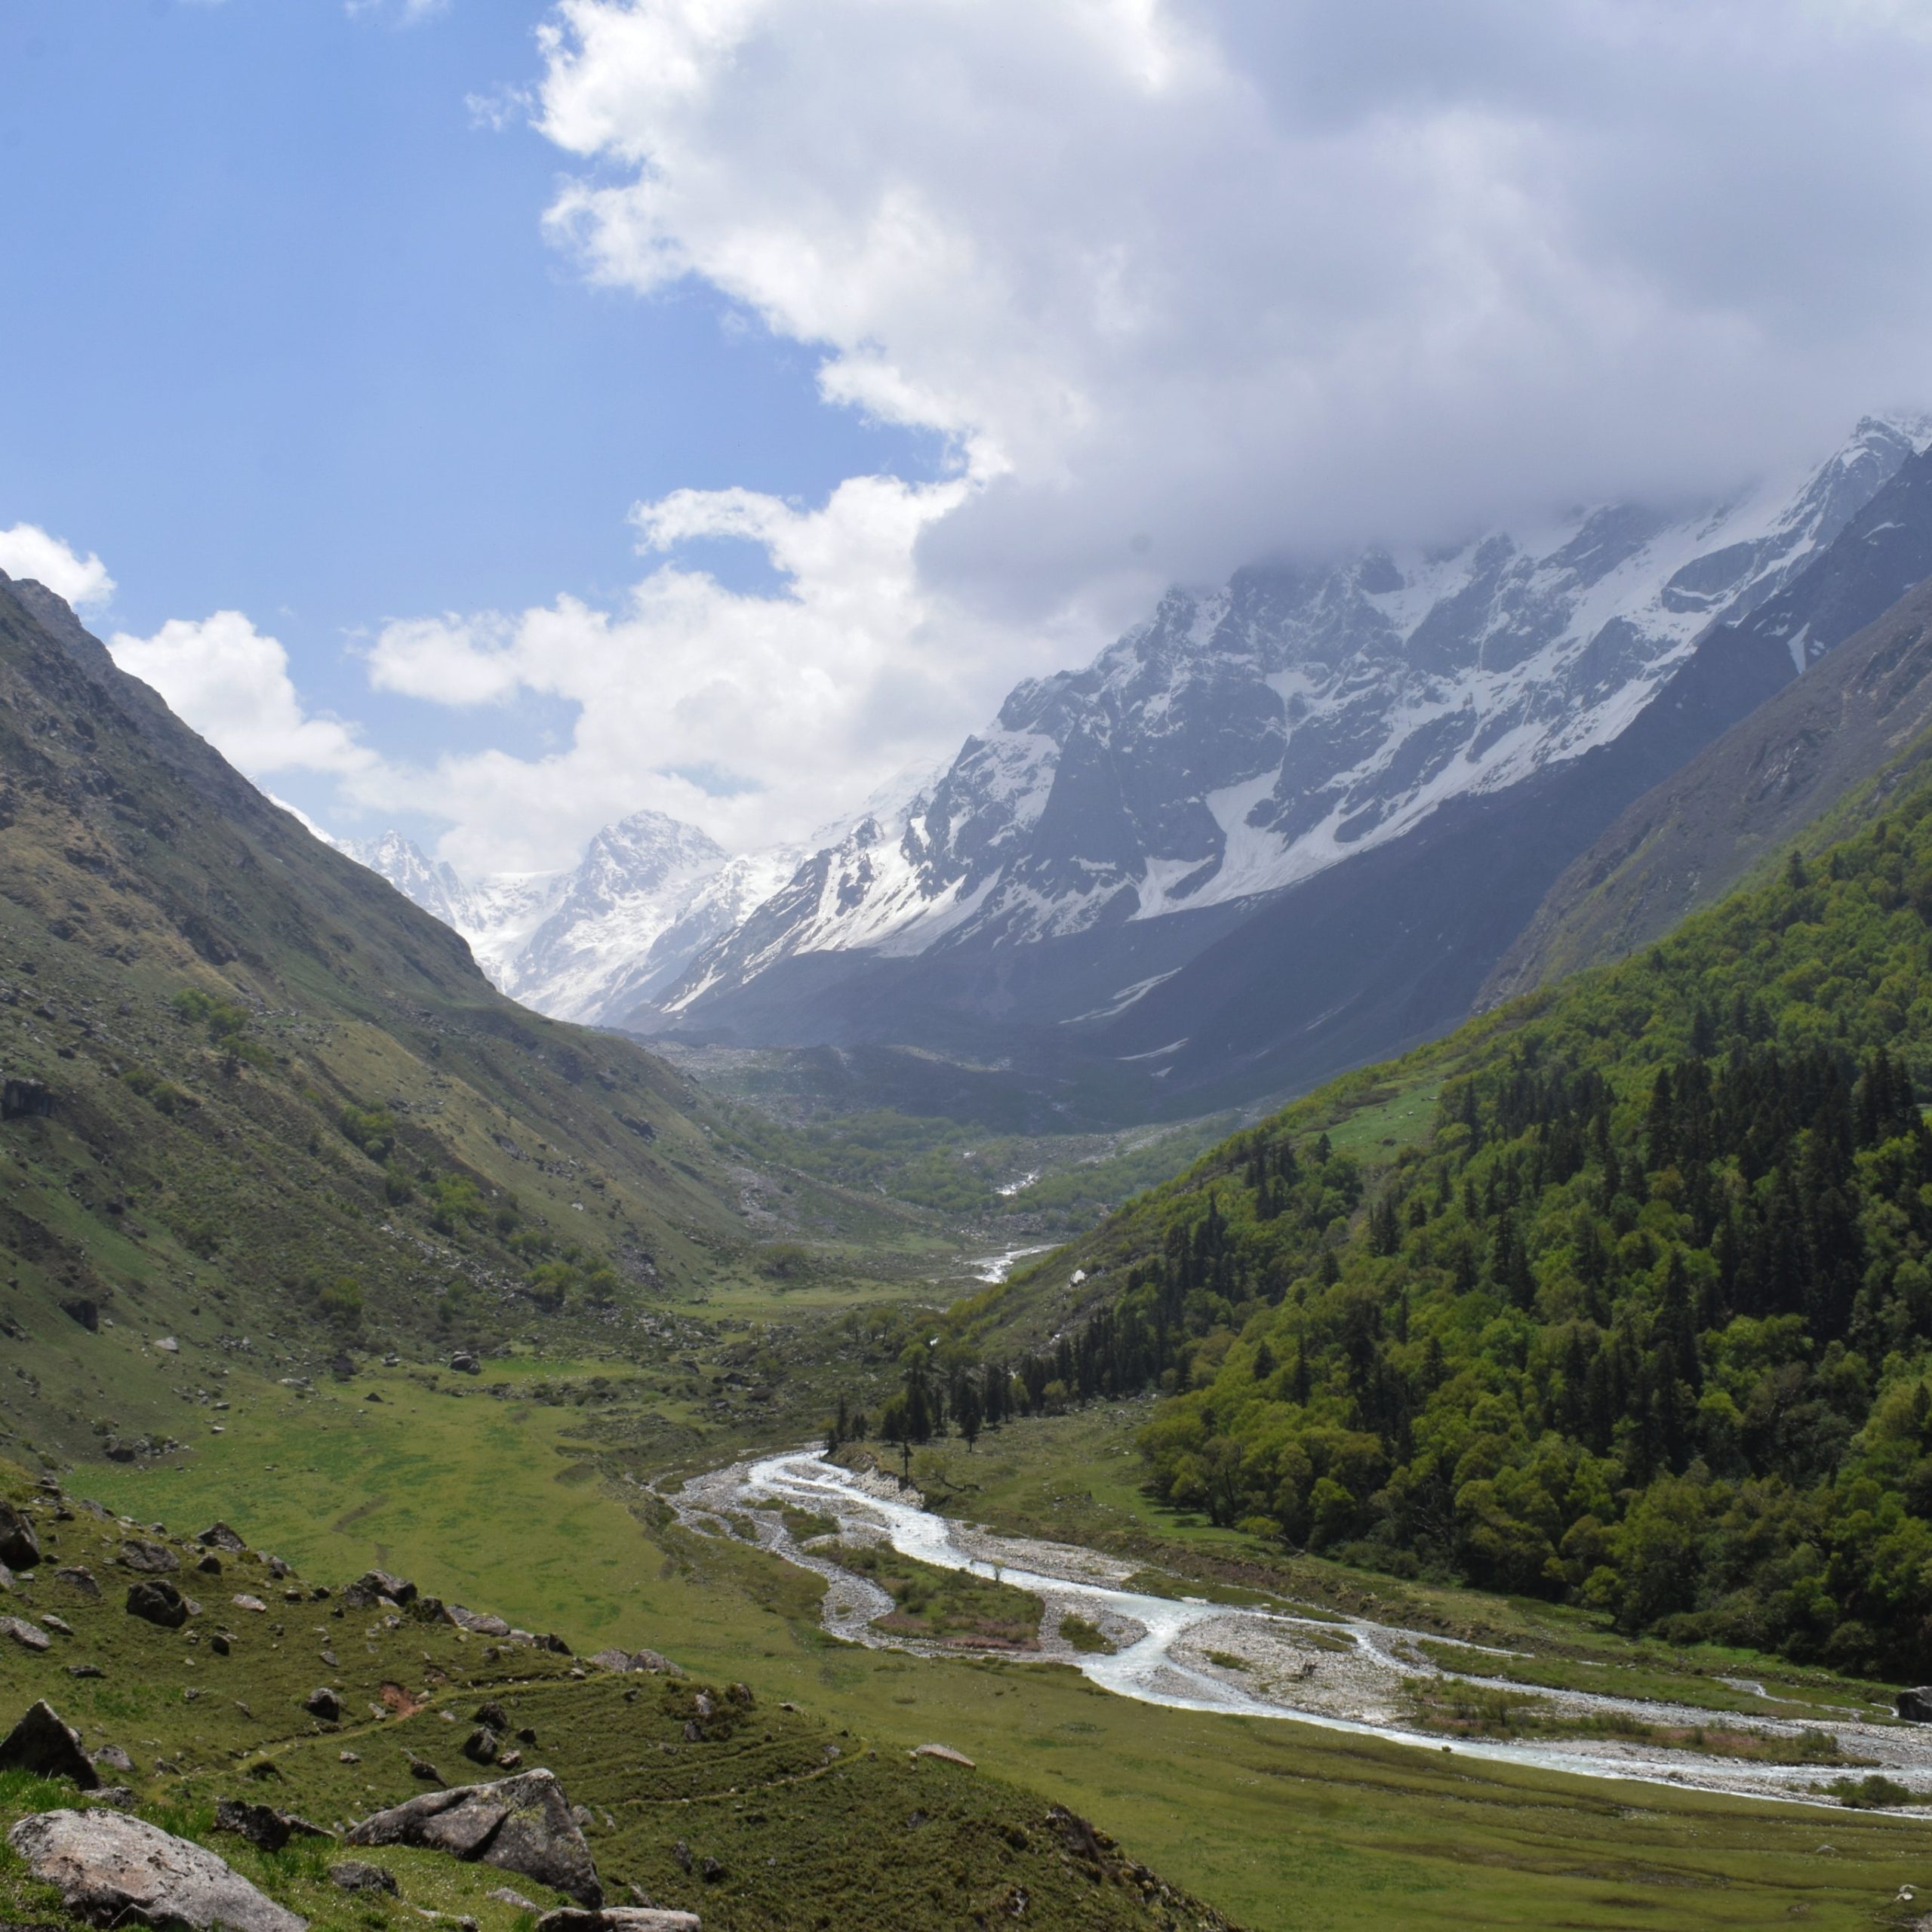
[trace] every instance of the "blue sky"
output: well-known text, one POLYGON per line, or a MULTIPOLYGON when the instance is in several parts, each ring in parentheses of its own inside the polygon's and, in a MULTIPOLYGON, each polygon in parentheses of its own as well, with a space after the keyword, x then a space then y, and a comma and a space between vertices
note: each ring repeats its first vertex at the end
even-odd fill
MULTIPOLYGON (((540 232, 562 157, 515 114, 492 129, 470 107, 535 78, 537 9, 518 0, 465 0, 412 26, 392 5, 352 16, 335 0, 8 0, 1 13, 0 155, 0 240, 15 294, 0 307, 0 365, 12 370, 0 437, 0 525, 29 520, 106 558, 118 585, 109 619, 143 635, 171 616, 243 609, 286 644, 315 702, 356 714, 378 747, 405 749, 426 723, 417 705, 370 703, 360 663, 342 645, 393 616, 539 604, 563 591, 608 598, 638 575, 629 507, 677 488, 746 487, 817 500, 848 474, 931 468, 931 441, 820 401, 809 349, 774 337, 702 284, 651 296, 589 285, 540 232)), ((558 721, 527 702, 519 715, 438 715, 438 741, 516 742, 558 721)), ((706 561, 744 580, 762 573, 756 552, 723 544, 706 561)))
POLYGON ((692 820, 735 850, 798 839, 985 723, 1014 680, 1083 662, 1174 580, 1205 583, 1259 556, 1441 539, 1583 500, 1697 497, 1829 450, 1862 413, 1932 398, 1932 35, 1909 0, 0 0, 1 566, 114 594, 84 611, 121 658, 259 781, 345 835, 399 823, 468 871, 562 864, 598 826, 645 805, 692 820))

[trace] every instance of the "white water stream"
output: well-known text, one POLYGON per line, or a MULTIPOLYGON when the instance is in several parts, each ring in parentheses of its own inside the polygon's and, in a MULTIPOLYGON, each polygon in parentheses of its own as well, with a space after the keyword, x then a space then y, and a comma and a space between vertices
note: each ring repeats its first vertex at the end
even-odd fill
POLYGON ((1758 1762, 1614 1738, 1449 1740, 1411 1730, 1403 1682, 1423 1677, 1465 1681, 1432 1663, 1416 1644, 1444 1638, 1360 1618, 1341 1620, 1146 1594, 1121 1587, 1136 1566, 1072 1546, 992 1536, 927 1510, 888 1477, 856 1475, 828 1463, 820 1451, 797 1450, 696 1477, 667 1500, 687 1526, 710 1534, 748 1535, 761 1546, 826 1579, 824 1627, 847 1641, 930 1655, 960 1655, 958 1646, 891 1635, 872 1626, 894 1606, 882 1588, 838 1562, 838 1544, 886 1541, 902 1553, 937 1567, 991 1577, 1040 1597, 1046 1606, 1036 1657, 1071 1663, 1094 1682, 1121 1696, 1177 1709, 1289 1719, 1423 1749, 1564 1771, 1819 1803, 1810 1787, 1875 1768, 1923 1790, 1932 1778, 1932 1730, 1852 1712, 1791 1718, 1726 1712, 1611 1695, 1509 1686, 1512 1697, 1541 1700, 1556 1718, 1620 1713, 1647 1724, 1752 1730, 1773 1740, 1826 1730, 1857 1767, 1758 1762), (839 1537, 795 1540, 777 1511, 784 1504, 836 1521, 839 1537), (1061 1618, 1070 1614, 1096 1625, 1115 1647, 1109 1652, 1076 1650, 1058 1635, 1061 1618))

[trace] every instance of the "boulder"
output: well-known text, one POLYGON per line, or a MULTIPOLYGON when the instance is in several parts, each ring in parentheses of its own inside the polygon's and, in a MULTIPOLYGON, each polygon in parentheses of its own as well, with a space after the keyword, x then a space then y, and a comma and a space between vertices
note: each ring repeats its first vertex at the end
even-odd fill
POLYGON ((361 1861, 345 1860, 329 1867, 330 1880, 340 1888, 349 1892, 382 1891, 393 1896, 398 1894, 398 1885, 394 1875, 382 1866, 361 1861))
POLYGON ((36 1568, 41 1560, 41 1553, 32 1521, 11 1503, 0 1500, 0 1562, 17 1571, 36 1568))
POLYGON ((75 1590, 90 1600, 98 1601, 101 1595, 100 1586, 91 1571, 84 1566, 75 1565, 57 1568, 54 1573, 54 1580, 75 1590))
POLYGON ((592 1909, 601 1906, 602 1893, 589 1847, 552 1773, 540 1768, 489 1783, 426 1794, 363 1820, 349 1833, 349 1842, 358 1845, 405 1844, 437 1849, 534 1879, 592 1909))
POLYGON ((45 1700, 33 1703, 0 1744, 0 1769, 24 1770, 41 1777, 65 1778, 85 1792, 96 1789, 102 1781, 85 1750, 78 1734, 67 1726, 45 1700))
POLYGON ((9 1616, 0 1616, 0 1634, 11 1638, 16 1642, 29 1650, 43 1652, 50 1647, 51 1640, 46 1632, 22 1619, 9 1616))
POLYGON ((952 1748, 935 1743, 928 1743, 914 1749, 908 1754, 915 1758, 928 1758, 958 1765, 967 1769, 976 1768, 975 1761, 952 1748))
POLYGON ((179 1555, 166 1546, 136 1538, 122 1543, 118 1560, 123 1567, 146 1574, 165 1574, 178 1571, 180 1567, 179 1555))
POLYGON ((476 1764, 487 1765, 494 1764, 501 1747, 501 1740, 497 1733, 485 1725, 479 1725, 465 1740, 461 1748, 464 1756, 476 1764))
POLYGON ((263 1850, 272 1852, 281 1850, 294 1836, 330 1838, 335 1835, 294 1814, 282 1812, 269 1805, 245 1801, 217 1799, 214 1829, 238 1835, 263 1850))
POLYGON ((19 1821, 8 1834, 8 1842, 36 1879, 57 1888, 68 1910, 98 1926, 119 1926, 131 1920, 160 1927, 224 1927, 229 1932, 306 1932, 307 1921, 272 1901, 214 1854, 137 1818, 105 1807, 83 1812, 65 1810, 32 1814, 19 1821))
POLYGON ((654 1674, 682 1675, 681 1668, 660 1654, 646 1647, 633 1652, 612 1647, 597 1653, 589 1661, 609 1671, 623 1672, 647 1672, 654 1674))
POLYGON ((361 1609, 374 1607, 380 1599, 386 1598, 399 1607, 406 1605, 417 1595, 416 1586, 410 1582, 379 1571, 370 1571, 346 1588, 342 1594, 344 1604, 361 1609))
POLYGON ((494 1699, 481 1703, 472 1714, 472 1721, 477 1724, 487 1727, 500 1733, 506 1733, 510 1727, 508 1715, 503 1705, 494 1699))
POLYGON ((329 1723, 340 1722, 343 1708, 340 1697, 331 1687, 325 1685, 316 1687, 303 1701, 303 1708, 320 1721, 329 1723))
POLYGON ((150 1579, 134 1583, 128 1590, 125 1606, 128 1614, 168 1629, 178 1629, 185 1623, 189 1613, 187 1601, 173 1585, 162 1580, 150 1579))
POLYGON ((196 1536, 195 1542, 206 1549, 225 1551, 232 1554, 242 1554, 247 1547, 245 1540, 225 1521, 218 1521, 196 1536))
POLYGON ((511 1627, 504 1619, 490 1614, 474 1613, 459 1605, 445 1605, 442 1614, 446 1620, 459 1628, 471 1632, 497 1638, 508 1638, 511 1633, 511 1627))
POLYGON ((595 1911, 566 1908, 547 1913, 537 1920, 537 1932, 700 1932, 701 1920, 696 1914, 660 1908, 629 1906, 607 1908, 595 1911))
POLYGON ((91 1761, 97 1769, 102 1767, 125 1774, 131 1774, 134 1767, 131 1759, 127 1752, 118 1746, 108 1745, 93 1752, 91 1761))

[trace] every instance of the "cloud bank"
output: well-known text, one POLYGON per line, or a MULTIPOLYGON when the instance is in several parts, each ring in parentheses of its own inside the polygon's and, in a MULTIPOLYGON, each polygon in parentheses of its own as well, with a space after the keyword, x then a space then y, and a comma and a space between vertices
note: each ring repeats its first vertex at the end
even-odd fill
POLYGON ((0 570, 11 577, 37 580, 83 613, 105 607, 111 600, 116 585, 98 556, 91 552, 83 559, 69 544, 35 525, 23 522, 0 531, 0 570))
MULTIPOLYGON (((377 630, 366 662, 377 692, 487 717, 532 694, 579 707, 571 741, 546 756, 455 754, 408 769, 375 761, 349 729, 303 712, 279 646, 232 613, 115 645, 248 769, 323 771, 358 811, 420 810, 451 823, 444 855, 471 869, 561 863, 596 825, 646 804, 694 820, 731 845, 799 837, 903 765, 949 753, 1016 678, 1081 660, 1172 580, 1210 581, 1260 555, 1439 537, 1591 499, 1700 496, 1828 448, 1868 409, 1932 401, 1932 24, 1909 0, 559 0, 542 28, 529 114, 571 168, 547 216, 548 233, 589 279, 645 297, 688 281, 720 291, 771 331, 814 350, 826 404, 931 432, 950 458, 940 481, 854 477, 814 506, 734 491, 681 491, 632 512, 648 568, 611 609, 562 596, 526 611, 402 615, 377 630), (681 561, 681 543, 727 537, 763 547, 780 581, 771 592, 734 592, 681 561)), ((520 75, 484 117, 518 111, 520 75)))
POLYGON ((1932 30, 1898 0, 991 0, 912 7, 888 0, 562 0, 546 34, 540 125, 587 167, 550 217, 596 278, 647 292, 690 276, 727 291, 781 334, 822 346, 827 397, 950 435, 984 487, 925 534, 921 561, 939 586, 1002 610, 1038 613, 1109 583, 1130 599, 1148 576, 1211 579, 1266 550, 1438 534, 1553 500, 1714 488, 1836 434, 1866 409, 1925 395, 1924 324, 1932 312, 1932 30))

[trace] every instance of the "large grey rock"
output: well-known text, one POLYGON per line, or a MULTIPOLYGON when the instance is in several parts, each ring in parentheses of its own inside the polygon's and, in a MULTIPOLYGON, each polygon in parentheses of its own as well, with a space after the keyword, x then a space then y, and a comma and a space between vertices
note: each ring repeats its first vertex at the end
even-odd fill
POLYGON ((77 1591, 91 1600, 98 1601, 102 1595, 100 1585, 91 1571, 84 1566, 73 1565, 57 1568, 54 1573, 54 1580, 77 1591))
POLYGON ((18 1571, 36 1568, 41 1560, 41 1553, 32 1521, 12 1504, 0 1500, 0 1563, 18 1571))
POLYGON ((1897 1715, 1903 1721, 1920 1723, 1932 1723, 1932 1686, 1903 1689, 1897 1694, 1895 1706, 1897 1715))
POLYGON ((308 1921, 272 1901, 214 1854, 136 1818, 106 1808, 82 1812, 61 1809, 21 1819, 8 1834, 8 1842, 36 1879, 57 1887, 68 1910, 100 1927, 118 1926, 131 1920, 158 1927, 224 1927, 229 1932, 305 1932, 308 1921))
POLYGON ((436 1849, 534 1878, 595 1909, 602 1904, 602 1891, 589 1847, 552 1773, 539 1769, 491 1783, 426 1794, 362 1820, 349 1833, 349 1843, 358 1845, 405 1844, 436 1849))
POLYGON ((5 1615, 0 1617, 0 1634, 10 1637, 17 1643, 29 1650, 42 1652, 50 1647, 51 1640, 45 1631, 20 1618, 5 1615))
POLYGON ((40 1777, 69 1779, 82 1790, 94 1790, 102 1781, 85 1750, 79 1735, 65 1724, 44 1700, 32 1705, 0 1744, 0 1769, 26 1770, 40 1777))
POLYGON ((247 1546, 244 1539, 224 1521, 219 1521, 198 1534, 195 1540, 198 1543, 210 1549, 222 1549, 234 1554, 243 1553, 247 1546))
POLYGON ((125 1605, 128 1614, 166 1629, 179 1629, 189 1614, 187 1601, 172 1584, 160 1579, 149 1579, 131 1586, 125 1605))
POLYGON ((595 1911, 565 1908, 546 1914, 537 1921, 537 1932, 700 1932, 701 1921, 697 1915, 669 1909, 632 1906, 607 1908, 595 1911))

